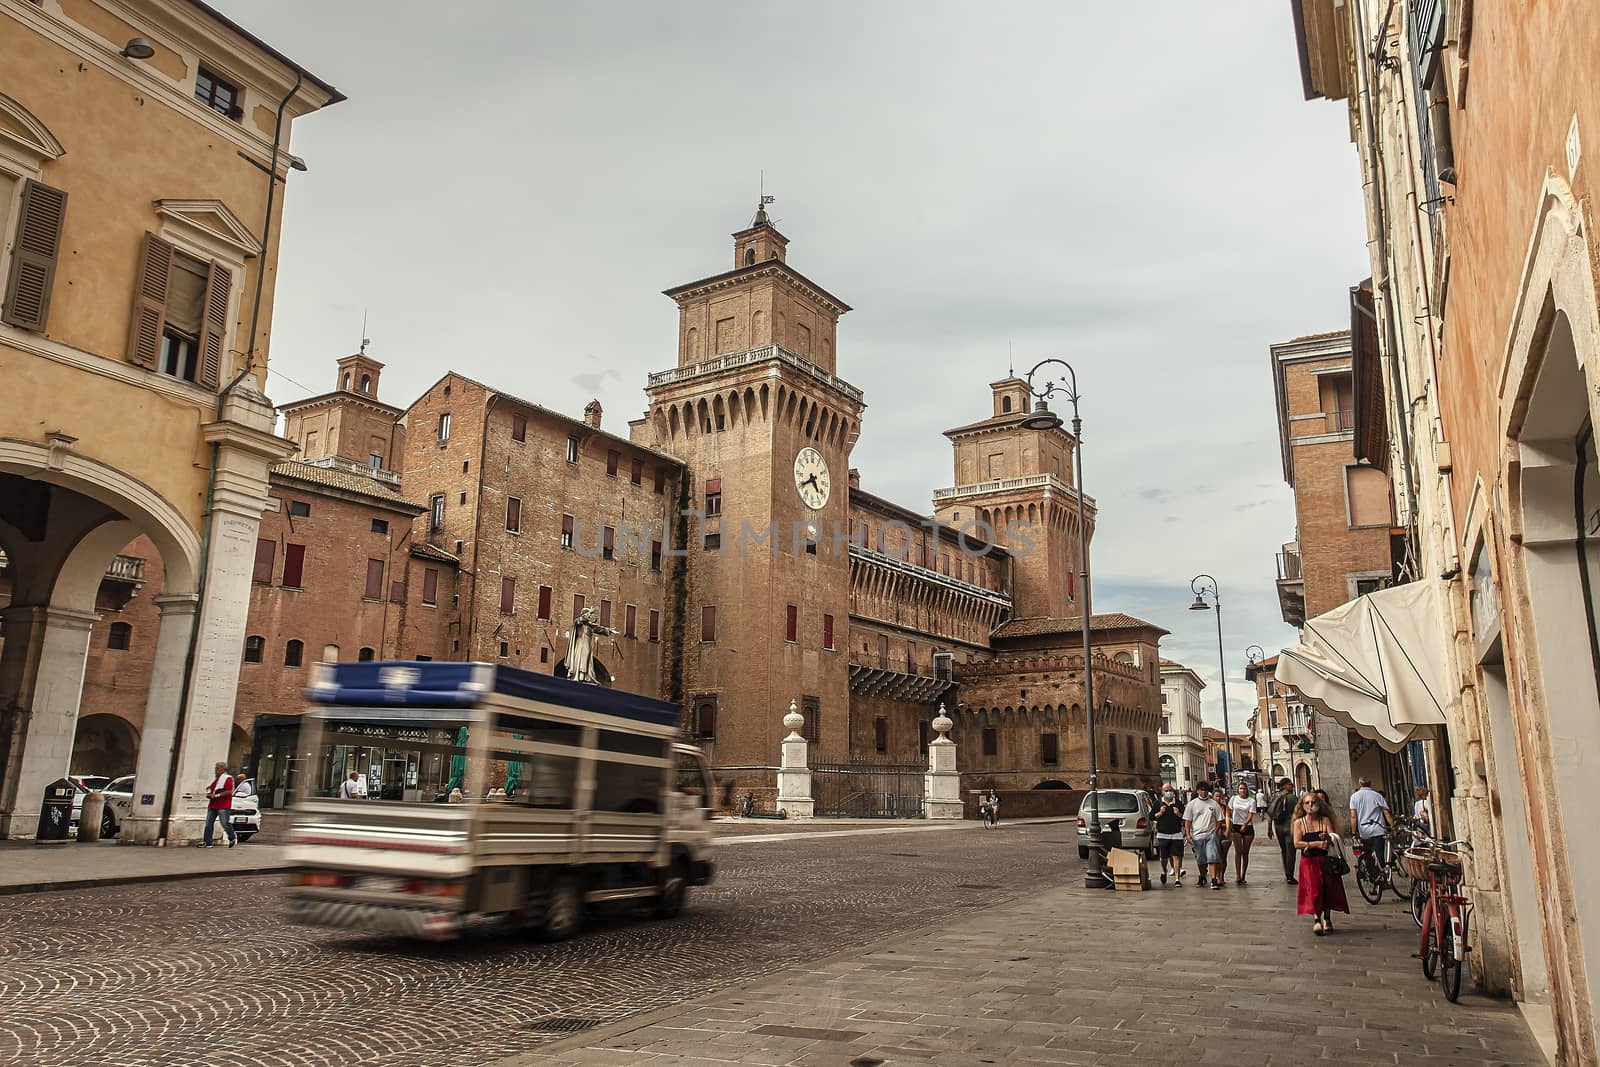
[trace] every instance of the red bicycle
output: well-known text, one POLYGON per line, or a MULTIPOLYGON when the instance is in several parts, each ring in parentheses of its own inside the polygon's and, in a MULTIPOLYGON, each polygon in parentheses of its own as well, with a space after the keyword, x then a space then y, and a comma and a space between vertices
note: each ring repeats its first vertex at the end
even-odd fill
POLYGON ((1448 1000, 1455 1003, 1460 995, 1463 959, 1470 950, 1470 924, 1471 902, 1459 892, 1463 876, 1463 857, 1455 850, 1458 846, 1471 852, 1471 845, 1463 840, 1436 843, 1434 847, 1409 850, 1405 855, 1406 869, 1419 883, 1425 879, 1429 888, 1423 915, 1418 957, 1425 977, 1430 980, 1438 978, 1448 1000))

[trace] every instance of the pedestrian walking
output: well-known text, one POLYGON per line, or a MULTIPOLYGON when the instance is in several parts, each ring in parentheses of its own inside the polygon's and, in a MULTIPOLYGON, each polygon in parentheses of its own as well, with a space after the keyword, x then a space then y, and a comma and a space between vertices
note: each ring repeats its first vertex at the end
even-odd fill
POLYGON ((990 825, 997 827, 999 823, 1001 803, 1001 801, 996 791, 992 787, 988 794, 988 801, 990 825))
POLYGON ((1242 886, 1246 884, 1250 851, 1255 834, 1253 823, 1259 808, 1257 799, 1243 780, 1236 787, 1236 795, 1230 798, 1228 804, 1229 828, 1234 848, 1236 884, 1242 886))
POLYGON ((1282 778, 1278 784, 1279 790, 1269 802, 1266 811, 1268 837, 1276 839, 1280 849, 1286 884, 1297 884, 1295 873, 1297 855, 1293 839, 1293 826, 1298 800, 1289 778, 1282 778))
POLYGON ((1221 807, 1212 799, 1209 783, 1201 783, 1197 788, 1197 795, 1184 809, 1184 831, 1186 840, 1192 845, 1199 870, 1199 884, 1204 887, 1209 869, 1210 887, 1214 890, 1221 890, 1223 869, 1219 842, 1223 837, 1225 816, 1221 807))
POLYGON ((346 780, 341 783, 339 793, 340 799, 359 799, 363 794, 360 784, 358 771, 352 770, 346 780))
POLYGON ((1352 841, 1359 838, 1363 851, 1373 856, 1380 869, 1387 863, 1387 834, 1394 821, 1386 798, 1372 787, 1372 778, 1364 776, 1359 779, 1359 789, 1350 796, 1350 829, 1352 841))
POLYGON ((1350 912, 1341 874, 1335 872, 1342 861, 1347 868, 1342 843, 1337 835, 1332 807, 1313 793, 1301 797, 1293 829, 1294 844, 1301 854, 1297 901, 1298 914, 1314 916, 1313 931, 1317 937, 1333 931, 1331 915, 1334 910, 1350 912))
POLYGON ((1431 824, 1432 814, 1430 791, 1427 786, 1418 786, 1415 790, 1415 800, 1412 813, 1413 819, 1421 823, 1424 832, 1431 834, 1432 830, 1431 824))
POLYGON ((216 762, 214 769, 214 777, 207 787, 208 808, 201 847, 214 847, 213 828, 216 822, 221 822, 228 841, 227 848, 233 848, 237 842, 237 835, 232 825, 231 812, 235 783, 234 778, 228 773, 226 762, 216 762))
POLYGON ((1169 869, 1172 874, 1175 887, 1180 886, 1184 872, 1182 864, 1185 849, 1184 810, 1174 786, 1168 785, 1164 790, 1155 815, 1157 854, 1162 866, 1160 880, 1162 884, 1167 884, 1169 869))

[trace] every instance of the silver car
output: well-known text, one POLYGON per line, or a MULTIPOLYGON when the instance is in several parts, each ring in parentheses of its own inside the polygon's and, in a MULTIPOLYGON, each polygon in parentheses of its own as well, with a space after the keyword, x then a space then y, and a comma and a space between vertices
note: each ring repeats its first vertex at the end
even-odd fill
POLYGON ((1080 805, 1077 822, 1079 839, 1078 854, 1082 860, 1089 856, 1088 833, 1092 802, 1098 801, 1099 821, 1103 832, 1114 829, 1120 830, 1122 847, 1141 852, 1150 857, 1155 856, 1154 799, 1147 791, 1139 789, 1104 789, 1085 795, 1080 805))

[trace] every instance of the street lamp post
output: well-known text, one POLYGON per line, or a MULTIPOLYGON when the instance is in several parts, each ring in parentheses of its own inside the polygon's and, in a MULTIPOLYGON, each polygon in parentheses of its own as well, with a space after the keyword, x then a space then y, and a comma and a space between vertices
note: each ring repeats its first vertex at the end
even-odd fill
POLYGON ((1059 391, 1072 405, 1071 431, 1074 439, 1075 492, 1078 521, 1080 566, 1079 571, 1081 631, 1083 645, 1084 693, 1089 763, 1090 822, 1087 831, 1089 854, 1085 882, 1087 888, 1106 888, 1111 884, 1105 873, 1098 805, 1098 775, 1095 732, 1095 706, 1092 671, 1091 600, 1090 570, 1082 469, 1080 399, 1074 368, 1064 360, 1052 358, 1037 363, 1027 374, 1027 388, 1034 401, 1031 413, 1021 424, 1024 428, 1039 430, 1060 429, 1064 421, 1048 409, 1048 401, 1059 391), (1057 377, 1044 376, 1036 389, 1033 380, 1041 369, 1052 365, 1058 365, 1065 373, 1057 377))
POLYGON ((1220 679, 1222 695, 1224 726, 1224 751, 1227 755, 1227 768, 1222 777, 1222 784, 1225 794, 1229 791, 1234 761, 1228 713, 1226 671, 1223 644, 1219 589, 1215 577, 1202 573, 1191 580, 1191 588, 1196 596, 1189 610, 1197 611, 1216 610, 1220 679))
MULTIPOLYGON (((1276 788, 1274 775, 1272 770, 1274 749, 1272 721, 1272 683, 1269 682, 1267 693, 1268 697, 1266 712, 1266 728, 1268 744, 1266 754, 1266 776, 1268 781, 1273 783, 1272 787, 1263 791, 1268 795, 1272 795, 1272 790, 1276 788)), ((1250 645, 1245 651, 1248 667, 1259 669, 1259 665, 1265 657, 1264 649, 1258 645, 1250 645)))

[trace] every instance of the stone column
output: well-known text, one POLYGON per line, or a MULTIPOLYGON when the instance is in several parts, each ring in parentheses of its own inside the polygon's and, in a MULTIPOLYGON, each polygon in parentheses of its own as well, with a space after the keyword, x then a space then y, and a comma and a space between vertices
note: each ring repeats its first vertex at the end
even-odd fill
POLYGON ((778 780, 777 809, 789 818, 810 818, 814 816, 814 803, 811 793, 811 775, 807 762, 808 742, 798 733, 804 724, 804 718, 798 711, 796 702, 792 700, 789 711, 784 717, 783 725, 790 731, 782 742, 782 754, 778 780))
POLYGON ((193 593, 157 596, 153 599, 161 614, 133 791, 131 814, 118 833, 121 841, 151 845, 158 840, 163 797, 167 794, 188 646, 196 619, 199 598, 193 593))
MULTIPOLYGON (((165 842, 178 845, 198 840, 203 830, 207 801, 203 791, 213 776, 214 763, 228 759, 260 515, 267 505, 270 466, 293 452, 292 444, 272 434, 275 416, 272 405, 247 376, 225 399, 221 419, 202 428, 206 442, 217 445, 215 481, 208 518, 206 561, 188 700, 176 737, 179 754, 176 775, 166 787, 171 807, 165 842)), ((141 786, 139 799, 152 791, 141 786)))
POLYGON ((15 769, 13 790, 0 813, 0 838, 29 838, 35 835, 43 790, 48 783, 69 774, 91 630, 99 615, 89 612, 53 607, 23 606, 4 610, 8 653, 13 639, 25 642, 22 654, 27 663, 12 662, 17 688, 9 697, 18 711, 11 760, 15 769))
POLYGON ((964 812, 960 789, 960 776, 956 766, 956 745, 947 735, 954 725, 941 703, 938 714, 931 723, 936 735, 928 746, 928 770, 925 775, 925 817, 931 819, 962 819, 964 812))

